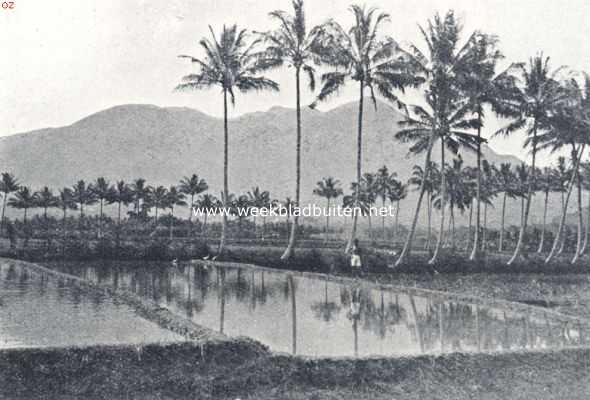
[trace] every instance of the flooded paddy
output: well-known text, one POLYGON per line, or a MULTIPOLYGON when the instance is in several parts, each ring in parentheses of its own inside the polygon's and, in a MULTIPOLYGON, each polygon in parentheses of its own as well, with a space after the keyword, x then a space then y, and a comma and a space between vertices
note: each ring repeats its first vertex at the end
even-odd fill
POLYGON ((90 293, 45 274, 32 271, 19 265, 3 261, 0 265, 0 349, 43 347, 60 347, 127 344, 135 344, 183 341, 183 337, 172 332, 161 328, 156 324, 139 317, 134 310, 103 293, 95 292, 90 293))
POLYGON ((557 318, 550 312, 517 312, 513 310, 454 301, 426 292, 398 291, 361 281, 345 283, 269 270, 212 266, 132 263, 68 263, 50 267, 114 288, 129 290, 201 325, 230 336, 247 336, 268 345, 274 351, 316 357, 367 356, 404 356, 458 352, 494 352, 569 347, 587 344, 588 332, 578 322, 557 318))

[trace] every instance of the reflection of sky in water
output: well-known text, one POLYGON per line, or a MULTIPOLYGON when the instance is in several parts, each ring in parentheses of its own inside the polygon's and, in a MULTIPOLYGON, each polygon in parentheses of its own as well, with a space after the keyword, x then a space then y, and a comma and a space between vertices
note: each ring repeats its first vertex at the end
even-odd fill
POLYGON ((170 341, 184 340, 183 338, 150 322, 139 317, 128 306, 119 303, 102 293, 84 293, 79 289, 52 278, 48 278, 41 274, 33 273, 9 263, 1 263, 0 268, 0 348, 110 344, 137 344, 145 342, 170 341))
POLYGON ((157 301, 163 306, 187 317, 199 324, 232 336, 248 336, 267 344, 272 350, 315 356, 382 355, 406 355, 455 351, 495 351, 568 346, 581 344, 585 338, 577 326, 552 320, 550 314, 546 318, 542 318, 462 303, 446 302, 420 295, 413 295, 380 289, 368 283, 346 285, 317 279, 290 276, 286 273, 247 269, 188 266, 172 267, 154 264, 144 268, 139 264, 125 264, 95 267, 88 265, 67 265, 58 267, 66 272, 77 274, 94 281, 128 289, 157 301))

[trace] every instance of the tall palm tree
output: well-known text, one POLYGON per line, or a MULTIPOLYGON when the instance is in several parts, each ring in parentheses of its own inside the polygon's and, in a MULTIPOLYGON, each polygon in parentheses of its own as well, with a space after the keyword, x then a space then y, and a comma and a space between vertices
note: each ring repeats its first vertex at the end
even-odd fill
POLYGON ((175 186, 170 186, 166 197, 165 206, 171 210, 170 216, 169 231, 169 237, 171 241, 173 238, 174 210, 174 206, 186 206, 187 204, 185 200, 186 195, 175 186))
POLYGON ((5 214, 5 210, 8 198, 11 193, 16 192, 19 188, 19 184, 17 180, 13 174, 7 172, 1 173, 0 186, 0 192, 2 192, 4 196, 3 197, 2 213, 0 223, 0 234, 2 234, 4 225, 5 214))
POLYGON ((543 133, 538 135, 538 147, 542 149, 549 148, 554 152, 566 146, 571 150, 572 165, 571 176, 559 226, 552 250, 545 261, 549 263, 558 247, 558 241, 561 237, 569 200, 572 188, 577 182, 578 212, 578 221, 577 244, 572 264, 577 261, 582 247, 582 192, 579 171, 579 167, 586 145, 590 144, 587 133, 590 128, 590 117, 587 121, 584 110, 583 89, 576 84, 566 83, 564 87, 568 97, 567 102, 563 102, 549 115, 539 122, 543 133))
POLYGON ((29 238, 28 232, 27 217, 27 211, 32 208, 36 207, 37 203, 37 198, 36 193, 31 192, 30 188, 25 186, 21 186, 16 192, 13 197, 8 200, 8 206, 18 209, 22 209, 24 213, 23 216, 23 229, 25 233, 25 248, 29 238))
POLYGON ((134 210, 135 215, 139 217, 142 207, 142 202, 146 202, 145 201, 149 195, 150 187, 146 184, 146 180, 142 178, 138 178, 133 181, 130 186, 131 191, 133 196, 134 210))
MULTIPOLYGON (((415 69, 428 78, 427 89, 425 93, 425 102, 430 110, 422 106, 411 106, 412 114, 399 123, 404 128, 396 134, 396 138, 404 142, 414 142, 409 151, 414 154, 426 153, 424 170, 430 165, 432 150, 436 140, 440 140, 441 148, 441 170, 445 169, 445 146, 450 148, 456 154, 461 147, 475 148, 482 139, 465 131, 477 128, 479 121, 472 116, 472 105, 465 96, 464 79, 461 77, 473 67, 477 48, 475 39, 477 34, 472 34, 465 44, 461 45, 461 28, 451 10, 443 17, 437 14, 429 21, 427 29, 420 28, 428 49, 428 57, 414 45, 406 54, 415 69)), ((446 191, 445 174, 441 172, 441 217, 440 232, 434 254, 428 263, 433 264, 438 260, 444 237, 444 216, 446 205, 446 191)), ((402 264, 410 252, 425 188, 424 184, 420 191, 413 222, 401 254, 395 266, 402 264)))
POLYGON ((316 187, 313 191, 313 195, 314 194, 321 197, 326 198, 327 202, 326 212, 325 242, 329 241, 328 240, 329 230, 329 226, 330 204, 331 199, 335 199, 343 194, 342 188, 340 186, 340 181, 331 177, 325 177, 320 181, 318 181, 316 187))
MULTIPOLYGON (((585 254, 588 245, 590 234, 590 195, 588 195, 588 204, 586 216, 586 227, 584 236, 584 240, 582 248, 580 252, 581 254, 585 254)), ((587 193, 590 193, 590 162, 586 161, 588 162, 581 163, 581 172, 583 177, 582 182, 583 186, 587 193)))
POLYGON ((75 210, 78 208, 76 200, 73 193, 72 189, 68 188, 64 188, 58 192, 60 193, 58 194, 56 207, 57 206, 61 209, 63 213, 62 224, 63 238, 66 239, 67 235, 67 227, 66 223, 67 219, 67 210, 75 210))
POLYGON ((76 201, 79 205, 80 215, 80 225, 84 217, 84 206, 89 205, 95 204, 97 201, 96 197, 92 189, 91 185, 87 185, 84 180, 80 180, 73 186, 72 190, 74 197, 76 201))
MULTIPOLYGON (((381 200, 383 209, 385 207, 385 203, 388 199, 391 192, 395 184, 400 183, 394 178, 398 175, 394 172, 390 174, 388 169, 385 165, 377 171, 376 176, 375 188, 376 194, 381 200)), ((385 240, 386 239, 385 222, 385 216, 383 213, 382 218, 382 239, 385 240)))
POLYGON ((214 195, 210 194, 201 194, 195 203, 197 209, 202 212, 204 216, 202 229, 201 230, 201 234, 206 233, 208 212, 212 212, 220 207, 220 203, 218 199, 214 195))
POLYGON ((362 178, 361 185, 361 195, 364 194, 366 203, 368 207, 368 211, 366 214, 368 218, 369 228, 369 237, 372 241, 373 237, 373 232, 371 220, 371 209, 374 205, 376 201, 378 193, 378 182, 375 174, 371 173, 364 173, 362 178))
POLYGON ((50 243, 49 230, 49 224, 48 217, 47 213, 49 208, 58 207, 58 201, 51 190, 46 186, 36 193, 36 206, 43 209, 44 220, 46 239, 46 244, 48 248, 50 243))
POLYGON ((518 189, 515 184, 516 178, 510 163, 501 163, 499 168, 496 172, 497 191, 503 194, 501 218, 501 224, 498 247, 498 251, 503 252, 505 226, 505 214, 507 198, 514 199, 518 194, 518 189))
MULTIPOLYGON (((518 116, 505 127, 499 130, 497 134, 509 135, 524 128, 528 137, 532 155, 531 168, 534 172, 536 165, 537 146, 538 142, 537 137, 543 128, 541 124, 555 108, 567 98, 567 93, 556 79, 561 67, 551 72, 549 58, 544 58, 543 53, 531 58, 527 67, 524 63, 514 65, 522 86, 514 103, 518 116)), ((517 244, 513 254, 507 264, 511 265, 523 251, 525 234, 529 216, 530 206, 535 185, 535 174, 530 174, 529 179, 523 221, 521 225, 517 244)))
MULTIPOLYGON (((301 72, 307 76, 310 90, 315 90, 315 73, 314 66, 319 60, 317 51, 319 46, 318 39, 319 27, 307 29, 303 0, 291 1, 295 12, 291 15, 279 10, 269 13, 270 18, 278 24, 276 30, 260 33, 267 47, 263 54, 261 63, 270 69, 286 65, 294 68, 295 75, 296 101, 296 161, 295 170, 296 174, 294 206, 298 206, 300 199, 301 165, 301 141, 302 136, 301 123, 301 72)), ((280 259, 287 259, 291 257, 296 243, 296 237, 299 221, 299 215, 294 215, 287 247, 280 259)))
POLYGON ((149 206, 154 207, 155 211, 155 215, 154 219, 155 223, 155 230, 158 226, 158 210, 163 209, 167 207, 168 191, 165 187, 160 185, 152 190, 149 199, 149 206))
MULTIPOLYGON (((268 208, 270 203, 270 192, 262 190, 257 186, 247 193, 247 197, 249 201, 250 206, 259 210, 268 208)), ((264 240, 265 230, 265 218, 263 215, 263 230, 261 238, 264 240)), ((256 214, 253 219, 255 231, 256 233, 256 214)))
POLYGON ((541 170, 536 171, 538 176, 536 180, 537 184, 537 190, 543 193, 544 197, 544 203, 543 220, 540 240, 538 249, 536 253, 542 253, 544 248, 545 235, 546 229, 546 221, 548 204, 549 194, 555 191, 559 181, 556 170, 550 167, 546 167, 541 170))
POLYGON ((396 179, 393 179, 390 186, 389 190, 387 194, 389 201, 396 204, 395 218, 394 223, 394 237, 393 235, 394 242, 397 238, 399 226, 400 202, 407 197, 407 191, 408 185, 401 182, 396 179))
MULTIPOLYGON (((355 23, 347 32, 339 24, 332 20, 321 27, 319 35, 321 39, 321 49, 320 53, 322 61, 331 66, 335 67, 335 71, 322 74, 322 88, 312 107, 318 102, 324 101, 339 90, 349 79, 358 83, 359 93, 357 128, 356 183, 360 186, 362 177, 362 142, 364 97, 366 88, 375 107, 377 107, 376 92, 383 98, 401 108, 404 106, 396 95, 396 91, 402 92, 407 86, 417 86, 423 80, 409 72, 408 65, 403 62, 401 49, 398 44, 393 38, 379 35, 384 23, 390 20, 390 16, 373 8, 368 9, 357 5, 349 7, 355 18, 355 23)), ((351 245, 353 240, 356 236, 356 231, 358 216, 354 213, 352 228, 347 250, 351 245)), ((357 197, 356 204, 360 203, 357 197)), ((357 190, 356 195, 361 194, 357 190)))
POLYGON ((195 205, 194 198, 208 189, 208 185, 206 181, 195 174, 190 177, 184 177, 180 182, 179 188, 180 192, 190 197, 189 210, 189 237, 192 236, 192 230, 193 226, 192 224, 193 208, 195 205))
MULTIPOLYGON (((498 74, 496 70, 497 64, 504 57, 497 47, 498 40, 494 35, 478 34, 473 37, 474 43, 473 59, 469 63, 467 72, 460 77, 464 80, 463 85, 477 119, 477 137, 482 138, 481 132, 485 117, 484 106, 489 105, 496 114, 502 117, 515 117, 513 103, 518 93, 514 77, 511 72, 512 67, 498 74)), ((480 216, 481 212, 481 139, 477 145, 476 192, 476 226, 470 260, 476 260, 478 253, 481 222, 480 216)))
POLYGON ((122 205, 127 206, 133 202, 133 191, 122 179, 115 184, 109 192, 109 196, 106 201, 110 204, 117 204, 117 242, 120 238, 121 218, 121 213, 122 205))
POLYGON ((98 238, 100 239, 102 238, 103 214, 103 207, 105 202, 109 197, 111 193, 112 189, 108 181, 103 177, 99 177, 94 184, 90 186, 93 193, 99 204, 99 215, 98 238))
MULTIPOLYGON (((259 40, 248 43, 246 30, 239 30, 235 24, 229 27, 224 26, 218 38, 210 26, 211 39, 202 38, 199 43, 205 54, 204 58, 183 55, 179 57, 190 59, 198 68, 198 72, 182 77, 182 83, 175 88, 180 91, 209 89, 215 87, 221 87, 223 96, 224 134, 224 154, 223 158, 224 172, 224 183, 222 200, 226 209, 229 205, 228 170, 228 150, 229 142, 228 119, 228 96, 233 106, 235 102, 235 90, 245 93, 253 91, 269 90, 278 91, 279 87, 276 82, 257 74, 269 66, 260 61, 260 54, 255 52, 255 48, 259 40)), ((227 232, 227 216, 224 212, 223 218, 221 238, 218 249, 218 254, 222 254, 225 246, 227 232)))
POLYGON ((430 252, 430 245, 432 229, 432 213, 433 203, 437 195, 438 188, 440 188, 440 172, 436 163, 431 161, 426 169, 418 165, 414 165, 412 173, 408 183, 415 186, 417 191, 421 192, 423 183, 424 181, 424 192, 427 196, 427 237, 425 249, 430 252))
POLYGON ((483 160, 481 165, 482 173, 481 199, 484 204, 484 213, 482 234, 482 238, 480 246, 481 252, 485 253, 487 246, 487 212, 488 206, 493 206, 493 198, 495 198, 498 193, 498 184, 496 178, 497 176, 495 164, 490 164, 487 160, 483 160))

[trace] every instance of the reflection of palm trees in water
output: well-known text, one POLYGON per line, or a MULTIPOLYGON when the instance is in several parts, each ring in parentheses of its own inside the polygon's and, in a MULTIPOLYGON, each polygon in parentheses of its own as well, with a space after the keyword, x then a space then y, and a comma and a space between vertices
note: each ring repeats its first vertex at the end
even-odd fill
POLYGON ((292 310, 291 308, 292 322, 292 354, 297 354, 297 328, 296 305, 296 289, 295 282, 292 275, 289 275, 287 279, 290 290, 291 298, 291 302, 292 310))
POLYGON ((224 331, 225 307, 225 269, 217 267, 218 280, 220 289, 218 293, 219 293, 220 308, 220 326, 219 330, 223 335, 224 331))
POLYGON ((315 317, 326 322, 330 322, 340 311, 341 307, 334 302, 329 301, 328 296, 328 282, 327 279, 324 283, 324 300, 322 301, 315 302, 311 305, 311 309, 313 312, 315 317))

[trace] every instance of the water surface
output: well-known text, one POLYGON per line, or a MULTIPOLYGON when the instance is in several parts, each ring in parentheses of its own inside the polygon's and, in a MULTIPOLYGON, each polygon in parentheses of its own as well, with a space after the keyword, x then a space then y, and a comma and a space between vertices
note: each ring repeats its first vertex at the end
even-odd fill
POLYGON ((20 267, 16 263, 2 262, 0 266, 0 349, 5 348, 100 345, 117 344, 137 344, 151 342, 167 342, 184 340, 182 337, 138 316, 129 306, 122 304, 103 293, 94 292, 88 293, 61 280, 20 267))
POLYGON ((451 352, 508 351, 527 349, 553 348, 586 344, 586 334, 577 323, 558 321, 549 314, 520 314, 513 311, 445 300, 441 298, 396 291, 361 282, 346 284, 315 278, 296 276, 283 272, 243 268, 204 267, 190 264, 174 266, 168 263, 77 263, 51 266, 66 272, 78 275, 95 282, 129 290, 156 301, 161 305, 202 325, 231 336, 248 336, 268 345, 272 350, 310 356, 366 356, 373 355, 396 356, 451 352))

